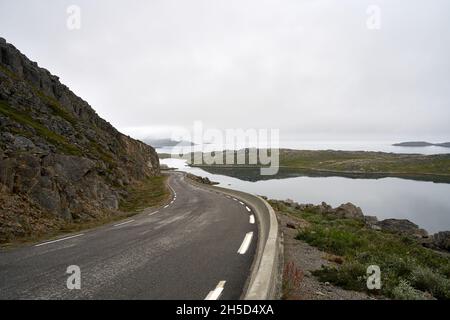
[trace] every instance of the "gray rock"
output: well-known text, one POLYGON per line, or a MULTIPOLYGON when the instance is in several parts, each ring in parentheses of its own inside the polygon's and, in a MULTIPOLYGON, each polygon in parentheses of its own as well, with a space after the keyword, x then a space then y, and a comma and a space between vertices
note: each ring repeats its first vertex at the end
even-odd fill
POLYGON ((34 148, 35 146, 33 142, 27 138, 20 136, 15 136, 13 139, 13 144, 15 148, 22 150, 29 150, 34 148))
MULTIPOLYGON (((14 206, 18 211, 25 202, 34 204, 37 210, 55 215, 54 221, 75 219, 79 220, 103 217, 118 209, 119 202, 128 192, 124 185, 131 185, 160 173, 159 160, 154 148, 120 133, 111 124, 99 117, 92 107, 60 82, 58 78, 31 61, 13 46, 0 38, 0 98, 3 107, 8 109, 8 113, 0 113, 0 189, 16 197, 14 201, 21 202, 14 206)), ((18 229, 10 231, 14 234, 20 234, 21 230, 13 221, 15 215, 8 212, 8 215, 0 216, 1 222, 18 229)), ((29 224, 27 232, 40 231, 39 218, 34 226, 29 224)), ((8 210, 0 202, 0 215, 8 210)), ((0 239, 5 239, 0 230, 0 239)), ((205 179, 205 184, 211 182, 205 179)))
POLYGON ((362 211, 360 207, 357 207, 351 203, 341 204, 338 208, 335 209, 335 214, 340 217, 358 219, 364 219, 364 216, 362 211))
POLYGON ((450 251, 450 231, 442 231, 444 232, 439 232, 433 235, 432 238, 432 242, 437 248, 442 249, 448 251, 450 251))
POLYGON ((421 229, 417 225, 410 221, 406 219, 386 219, 375 224, 382 229, 388 231, 400 234, 408 235, 420 238, 424 238, 428 236, 428 234, 425 230, 421 229))

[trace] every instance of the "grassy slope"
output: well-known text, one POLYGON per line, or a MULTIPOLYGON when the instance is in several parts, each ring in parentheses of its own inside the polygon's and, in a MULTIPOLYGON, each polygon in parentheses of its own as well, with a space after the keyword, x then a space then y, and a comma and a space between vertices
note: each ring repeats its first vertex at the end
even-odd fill
POLYGON ((349 172, 374 173, 398 173, 450 175, 450 154, 442 155, 433 155, 429 156, 410 154, 397 154, 377 152, 326 151, 305 151, 281 150, 280 155, 280 165, 293 168, 306 168, 310 169, 349 172))
POLYGON ((294 209, 276 201, 271 201, 271 205, 279 212, 303 219, 310 223, 310 227, 299 231, 297 239, 302 240, 328 253, 342 257, 344 262, 337 268, 323 268, 313 274, 324 282, 329 282, 347 289, 362 291, 367 291, 366 280, 366 270, 369 265, 378 265, 381 270, 382 289, 378 293, 394 299, 418 299, 425 298, 430 295, 439 299, 450 299, 450 257, 425 248, 410 238, 386 232, 376 231, 365 227, 363 222, 352 219, 343 219, 311 212, 306 212, 294 209))
POLYGON ((18 244, 38 242, 45 239, 49 239, 57 237, 67 233, 76 232, 93 228, 109 223, 127 218, 139 213, 143 209, 149 207, 155 207, 164 204, 170 197, 170 192, 167 187, 167 176, 156 176, 143 181, 129 188, 129 197, 125 199, 120 203, 119 212, 105 212, 103 216, 97 219, 83 222, 77 221, 68 222, 61 219, 55 220, 53 216, 44 214, 43 217, 52 221, 54 226, 52 230, 42 230, 45 232, 38 234, 27 234, 23 237, 19 239, 12 238, 8 241, 0 245, 6 247, 18 244))
POLYGON ((166 184, 167 180, 167 176, 156 176, 143 181, 129 189, 129 196, 124 200, 120 204, 120 210, 126 212, 136 212, 146 208, 156 206, 161 204, 170 198, 170 193, 168 189, 166 184))

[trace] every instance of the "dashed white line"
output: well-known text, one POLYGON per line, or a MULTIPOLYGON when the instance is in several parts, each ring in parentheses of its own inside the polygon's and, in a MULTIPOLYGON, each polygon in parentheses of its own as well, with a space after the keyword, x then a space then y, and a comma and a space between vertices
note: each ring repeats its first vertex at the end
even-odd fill
POLYGON ((248 232, 250 233, 247 233, 238 251, 238 253, 242 255, 246 253, 248 249, 251 242, 253 236, 253 232, 248 232))
POLYGON ((247 206, 246 205, 246 210, 249 212, 251 212, 251 209, 247 206))
POLYGON ((255 219, 254 215, 250 215, 249 222, 250 224, 254 224, 255 223, 255 219))
POLYGON ((150 216, 155 214, 159 212, 159 210, 156 211, 149 214, 148 215, 150 216))
POLYGON ((226 281, 220 281, 214 290, 210 291, 205 299, 206 300, 215 300, 219 299, 224 289, 224 288, 226 281))
POLYGON ((82 236, 85 234, 78 234, 76 235, 75 235, 59 239, 51 241, 46 242, 39 244, 35 245, 35 247, 37 247, 49 244, 55 243, 61 241, 70 239, 82 236))
POLYGON ((242 205, 243 205, 245 204, 241 201, 238 202, 242 205))
POLYGON ((169 207, 169 205, 166 205, 165 207, 164 205, 164 209, 169 207))
POLYGON ((125 222, 114 225, 114 227, 116 227, 124 225, 135 221, 134 219, 126 221, 125 222))

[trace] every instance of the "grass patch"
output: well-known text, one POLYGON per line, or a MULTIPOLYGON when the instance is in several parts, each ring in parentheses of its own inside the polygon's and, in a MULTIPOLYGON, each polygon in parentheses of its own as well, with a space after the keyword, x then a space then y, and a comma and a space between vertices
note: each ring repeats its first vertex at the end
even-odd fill
POLYGON ((128 212, 135 212, 140 211, 146 208, 155 206, 160 204, 169 199, 170 195, 166 182, 167 182, 167 176, 162 175, 149 178, 143 181, 132 187, 128 189, 129 196, 120 203, 119 207, 121 211, 128 212))
POLYGON ((381 270, 382 289, 377 293, 394 299, 417 298, 423 298, 428 295, 438 299, 450 299, 450 256, 433 251, 422 246, 411 238, 386 232, 376 231, 366 227, 361 220, 338 218, 334 216, 302 211, 286 206, 282 202, 272 201, 271 203, 277 211, 301 218, 309 222, 311 227, 300 230, 296 238, 330 254, 341 256, 343 261, 341 265, 330 267, 323 267, 313 273, 322 281, 335 284, 345 289, 370 292, 366 286, 367 276, 366 272, 369 265, 378 265, 381 270))
MULTIPOLYGON (((77 147, 68 142, 64 137, 50 130, 40 123, 32 118, 26 113, 22 111, 15 109, 11 107, 4 101, 0 100, 0 114, 1 114, 22 125, 33 128, 37 134, 46 140, 50 143, 54 145, 63 153, 73 155, 81 156, 82 154, 81 150, 77 147)), ((30 137, 30 133, 23 132, 24 135, 30 137)))

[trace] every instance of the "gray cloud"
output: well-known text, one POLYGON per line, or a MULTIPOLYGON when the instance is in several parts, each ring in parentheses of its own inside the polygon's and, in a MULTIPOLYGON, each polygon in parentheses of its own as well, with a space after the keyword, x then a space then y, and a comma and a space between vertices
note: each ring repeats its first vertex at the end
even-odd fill
POLYGON ((352 1, 304 0, 267 1, 255 0, 240 1, 232 0, 86 1, 4 1, 0 1, 0 35, 15 45, 25 54, 58 76, 79 95, 91 103, 98 113, 114 125, 128 132, 166 131, 175 127, 191 126, 194 120, 203 120, 206 126, 222 128, 280 128, 282 135, 315 139, 415 138, 450 140, 450 59, 450 23, 448 19, 450 4, 447 0, 426 1, 416 0, 352 1), (66 7, 72 4, 78 5, 82 11, 82 28, 71 32, 66 27, 66 7), (373 31, 366 28, 366 9, 373 3, 381 8, 381 30, 373 31))

